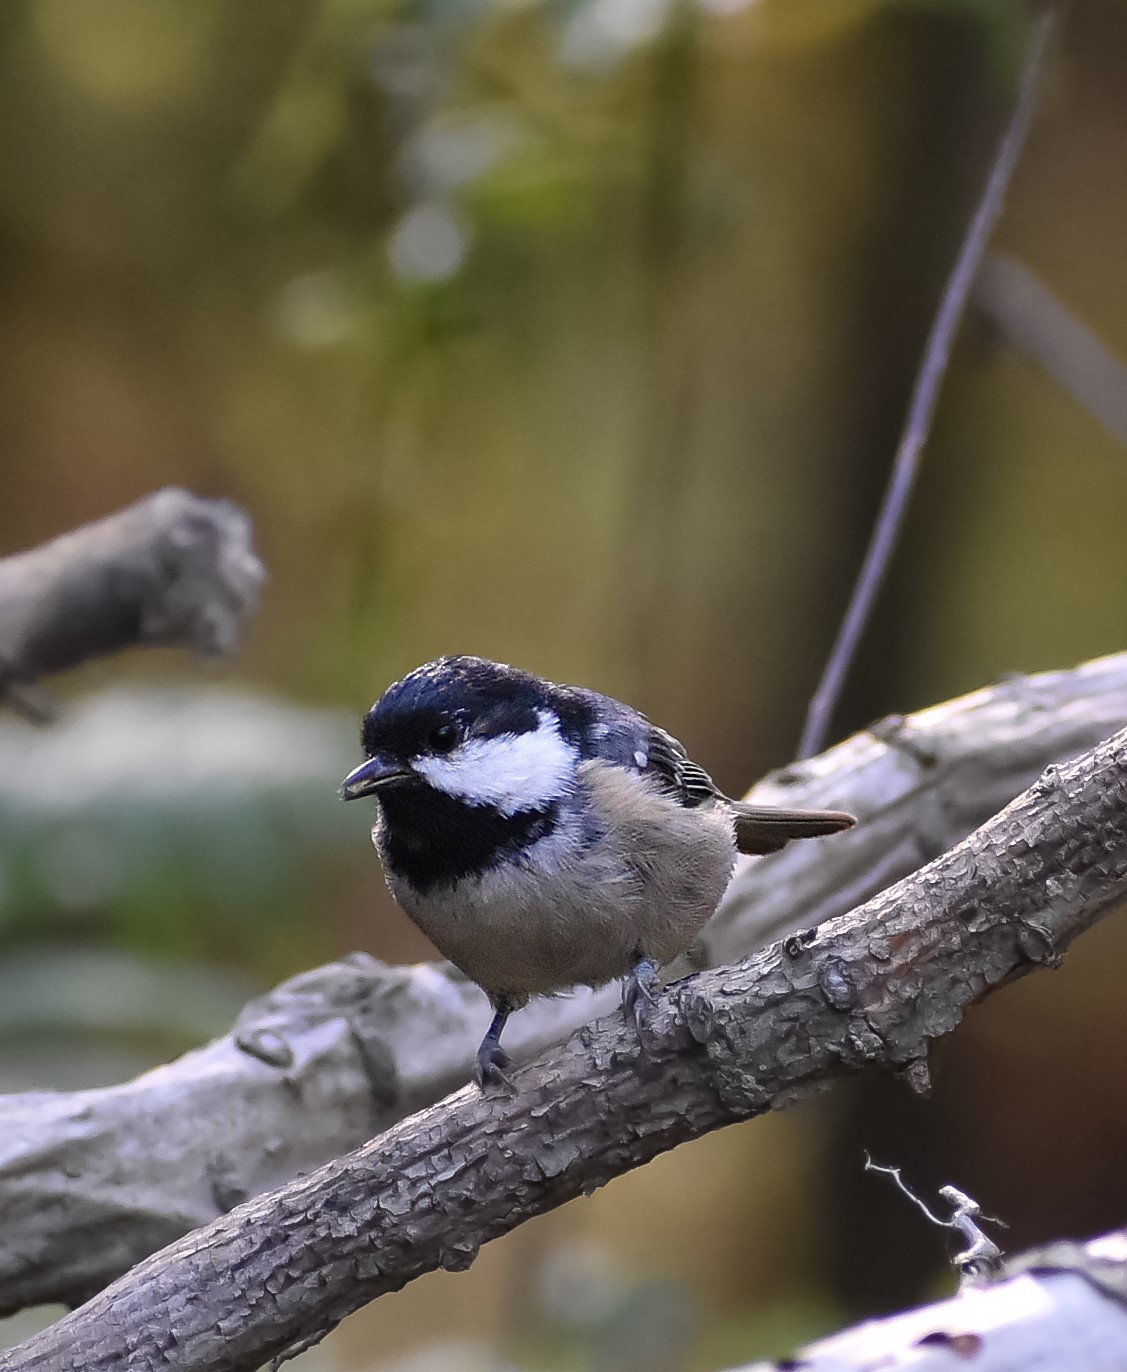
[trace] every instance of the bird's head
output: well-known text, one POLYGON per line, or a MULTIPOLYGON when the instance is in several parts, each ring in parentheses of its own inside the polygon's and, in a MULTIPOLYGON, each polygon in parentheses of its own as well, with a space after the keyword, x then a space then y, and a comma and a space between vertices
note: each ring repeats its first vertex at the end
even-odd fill
POLYGON ((367 796, 387 799, 400 788, 426 787, 471 806, 489 807, 507 816, 548 807, 572 788, 580 752, 579 739, 587 725, 584 702, 576 693, 509 666, 476 656, 444 657, 420 667, 388 688, 365 716, 360 736, 366 759, 345 778, 340 793, 346 801, 367 796))

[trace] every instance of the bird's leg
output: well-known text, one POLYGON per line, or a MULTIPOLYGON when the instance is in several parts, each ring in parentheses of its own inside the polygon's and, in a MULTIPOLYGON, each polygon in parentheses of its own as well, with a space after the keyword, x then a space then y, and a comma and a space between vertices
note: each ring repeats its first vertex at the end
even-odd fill
POLYGON ((649 1009, 655 1002, 655 989, 657 978, 657 964, 640 949, 635 951, 635 964, 622 984, 622 998, 624 1011, 628 1018, 632 1017, 639 1034, 642 1029, 649 1009))
POLYGON ((502 1070, 510 1061, 509 1055, 500 1047, 500 1036, 507 1020, 514 1007, 508 998, 502 995, 494 999, 495 1014, 488 1030, 481 1043, 477 1052, 473 1076, 475 1083, 483 1090, 488 1085, 504 1084, 513 1090, 512 1084, 502 1070))

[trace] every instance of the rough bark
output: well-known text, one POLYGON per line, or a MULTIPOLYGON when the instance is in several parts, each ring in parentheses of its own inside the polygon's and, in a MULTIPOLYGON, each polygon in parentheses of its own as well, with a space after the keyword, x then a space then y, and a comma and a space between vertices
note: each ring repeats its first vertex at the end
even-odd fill
POLYGON ((1001 1281, 987 1285, 968 1285, 950 1299, 882 1319, 870 1321, 809 1346, 781 1363, 755 1363, 743 1372, 887 1372, 948 1372, 964 1364, 976 1372, 1011 1372, 1018 1368, 1050 1372, 1101 1372, 1127 1366, 1127 1231, 1120 1230, 1086 1243, 1059 1242, 1018 1256, 1007 1263, 1001 1281))
MULTIPOLYGON (((491 1013, 480 993, 444 965, 391 968, 359 955, 294 978, 246 1008, 232 1034, 124 1085, 72 1093, 27 1093, 0 1099, 0 1311, 53 1300, 76 1305, 147 1255, 242 1201, 346 1152, 468 1080, 473 1051, 491 1013)), ((951 846, 1010 800, 1050 762, 1073 756, 1127 723, 1126 653, 1066 672, 1010 681, 857 735, 823 756, 775 775, 751 793, 761 803, 845 805, 863 817, 857 829, 832 841, 797 844, 781 854, 745 862, 704 938, 703 955, 713 966, 747 955, 768 940, 839 915, 951 846)), ((523 1061, 617 1003, 616 989, 539 1002, 513 1017, 505 1041, 523 1061)))
POLYGON ((957 847, 863 906, 805 936, 790 936, 746 961, 674 984, 660 996, 642 1043, 619 1014, 574 1032, 566 1044, 513 1073, 514 1091, 486 1095, 471 1087, 401 1122, 351 1154, 240 1207, 147 1260, 56 1325, 0 1357, 0 1372, 111 1371, 245 1372, 326 1331, 359 1306, 437 1267, 463 1268, 486 1242, 690 1138, 802 1099, 842 1076, 871 1068, 897 1069, 922 1088, 930 1040, 955 1028, 969 1005, 1002 983, 1039 965, 1054 965, 1071 940, 1127 895, 1127 733, 1126 729, 1068 765, 1049 768, 1033 787, 957 847))
POLYGON ((43 704, 30 687, 43 677, 134 644, 186 647, 205 656, 226 653, 237 644, 244 621, 254 607, 264 572, 251 547, 251 525, 245 514, 227 501, 205 500, 179 488, 165 488, 100 521, 82 527, 38 547, 0 560, 0 697, 36 715, 43 704))

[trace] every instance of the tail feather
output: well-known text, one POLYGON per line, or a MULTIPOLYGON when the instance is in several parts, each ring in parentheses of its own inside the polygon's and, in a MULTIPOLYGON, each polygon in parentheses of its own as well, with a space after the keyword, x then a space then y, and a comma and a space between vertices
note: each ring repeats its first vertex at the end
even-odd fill
POLYGON ((815 810, 781 809, 733 803, 738 851, 744 854, 757 855, 778 851, 792 840, 830 835, 852 827, 856 822, 855 817, 847 812, 815 810))

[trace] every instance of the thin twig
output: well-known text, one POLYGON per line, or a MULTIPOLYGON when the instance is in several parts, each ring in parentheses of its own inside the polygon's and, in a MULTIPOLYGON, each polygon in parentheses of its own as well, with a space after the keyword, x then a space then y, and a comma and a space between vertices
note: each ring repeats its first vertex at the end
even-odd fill
POLYGON ((950 1222, 942 1219, 932 1212, 924 1200, 913 1192, 903 1180, 899 1168, 874 1162, 866 1151, 863 1167, 865 1171, 890 1176, 899 1190, 914 1204, 919 1208, 929 1222, 938 1227, 950 1227, 950 1222))
POLYGON ((952 1257, 951 1261, 962 1277, 977 1280, 991 1277, 1000 1271, 1003 1256, 1002 1249, 981 1229, 981 1221, 1007 1227, 1002 1220, 983 1214, 979 1205, 973 1198, 952 1185, 940 1187, 939 1195, 951 1208, 950 1218, 943 1219, 933 1213, 922 1199, 913 1192, 903 1180, 899 1168, 874 1163, 867 1153, 863 1170, 890 1176, 900 1191, 917 1206, 932 1225, 952 1230, 959 1234, 966 1245, 965 1249, 952 1257))
POLYGON ((1033 22, 1022 69, 1014 111, 999 144, 991 171, 943 294, 926 346, 911 398, 908 415, 874 531, 848 609, 821 680, 809 706, 797 754, 802 759, 822 750, 831 719, 895 547, 915 481, 953 339, 1035 111, 1039 72, 1057 11, 1048 8, 1033 22))
POLYGON ((1033 359, 1121 444, 1127 445, 1127 366, 1106 347, 1097 334, 1071 312, 1023 263, 995 251, 988 256, 975 282, 972 298, 975 305, 1003 331, 1009 340, 1033 359))

